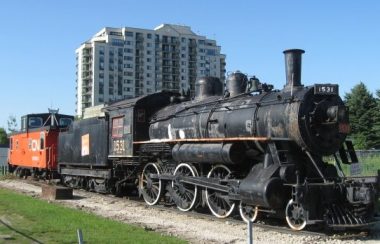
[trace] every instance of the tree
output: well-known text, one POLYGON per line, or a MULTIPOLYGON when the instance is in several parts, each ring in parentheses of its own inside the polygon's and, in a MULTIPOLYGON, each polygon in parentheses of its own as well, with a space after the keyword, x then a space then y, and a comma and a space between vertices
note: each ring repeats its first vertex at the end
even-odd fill
POLYGON ((351 89, 351 92, 345 95, 345 102, 349 109, 349 115, 351 127, 351 137, 356 148, 359 149, 367 149, 372 148, 376 144, 378 139, 374 131, 373 126, 375 122, 376 100, 373 96, 368 90, 364 83, 361 82, 357 85, 351 89))
POLYGON ((376 105, 374 113, 374 118, 373 131, 376 137, 376 139, 373 147, 379 149, 380 149, 380 90, 377 90, 376 93, 376 105))
POLYGON ((8 126, 8 131, 11 133, 16 132, 18 127, 16 117, 12 115, 11 114, 8 118, 8 122, 7 120, 8 126))
POLYGON ((0 144, 8 144, 8 140, 6 130, 4 128, 0 127, 0 144))

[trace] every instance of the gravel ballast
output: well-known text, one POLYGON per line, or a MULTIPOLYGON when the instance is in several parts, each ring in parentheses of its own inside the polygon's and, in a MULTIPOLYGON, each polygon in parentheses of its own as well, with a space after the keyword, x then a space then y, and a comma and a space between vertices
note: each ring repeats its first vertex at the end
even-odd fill
MULTIPOLYGON (((227 219, 226 221, 216 221, 208 219, 204 219, 176 213, 172 211, 154 208, 123 198, 119 198, 109 195, 104 195, 78 190, 74 190, 74 199, 70 200, 55 200, 54 202, 73 208, 79 209, 126 223, 138 225, 150 230, 180 237, 187 240, 192 243, 247 243, 247 229, 245 224, 232 222, 227 219)), ((257 227, 254 227, 253 232, 254 238, 253 243, 282 243, 286 244, 297 243, 346 243, 364 243, 369 244, 380 243, 380 235, 357 239, 340 239, 328 238, 320 236, 311 236, 287 234, 282 233, 257 227)), ((0 187, 14 190, 29 195, 40 197, 41 193, 41 187, 31 184, 26 181, 12 180, 0 180, 0 187)), ((376 228, 380 234, 380 228, 378 224, 376 228)))

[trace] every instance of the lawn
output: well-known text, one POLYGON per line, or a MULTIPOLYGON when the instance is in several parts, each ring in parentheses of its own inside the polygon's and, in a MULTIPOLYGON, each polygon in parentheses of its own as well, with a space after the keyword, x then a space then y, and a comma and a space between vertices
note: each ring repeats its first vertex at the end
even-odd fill
MULTIPOLYGON (((380 156, 376 155, 372 156, 358 157, 359 163, 360 161, 361 172, 360 176, 375 176, 377 175, 377 171, 380 170, 380 156)), ((342 164, 341 164, 343 171, 346 176, 350 176, 350 165, 342 164)), ((324 160, 331 164, 335 164, 335 161, 333 157, 325 157, 324 160)))
POLYGON ((185 243, 185 241, 141 228, 104 218, 77 210, 64 207, 59 205, 16 193, 0 188, 0 243, 78 243, 76 231, 81 228, 85 243, 185 243))

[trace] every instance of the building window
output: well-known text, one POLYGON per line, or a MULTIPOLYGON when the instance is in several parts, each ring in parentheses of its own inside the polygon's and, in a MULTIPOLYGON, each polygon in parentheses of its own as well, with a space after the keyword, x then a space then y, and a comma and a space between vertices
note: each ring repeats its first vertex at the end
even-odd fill
POLYGON ((127 76, 133 76, 133 72, 124 72, 124 75, 127 76))
POLYGON ((116 46, 124 46, 124 41, 120 39, 113 39, 112 37, 111 41, 111 45, 116 46))
POLYGON ((133 32, 127 31, 125 33, 126 36, 133 37, 133 32))
POLYGON ((216 54, 216 50, 214 49, 207 49, 207 53, 206 54, 210 56, 215 56, 216 54))
POLYGON ((152 38, 152 34, 150 33, 148 33, 147 36, 148 39, 151 39, 152 38))
POLYGON ((181 47, 182 52, 183 51, 186 51, 186 47, 181 47))
POLYGON ((205 43, 205 40, 198 40, 198 43, 202 45, 206 44, 205 43))
POLYGON ((112 118, 112 137, 115 138, 119 138, 123 136, 123 117, 112 118))
POLYGON ((151 66, 148 65, 146 68, 148 69, 146 70, 151 70, 151 66))
POLYGON ((151 53, 151 51, 149 50, 147 50, 147 55, 150 55, 151 53))
POLYGON ((151 47, 151 43, 147 43, 147 47, 151 47))
POLYGON ((182 43, 185 43, 186 42, 186 38, 182 37, 181 40, 182 43))
POLYGON ((119 32, 110 31, 109 35, 120 36, 123 34, 119 32))
POLYGON ((104 84, 103 83, 99 83, 99 94, 104 94, 104 84))

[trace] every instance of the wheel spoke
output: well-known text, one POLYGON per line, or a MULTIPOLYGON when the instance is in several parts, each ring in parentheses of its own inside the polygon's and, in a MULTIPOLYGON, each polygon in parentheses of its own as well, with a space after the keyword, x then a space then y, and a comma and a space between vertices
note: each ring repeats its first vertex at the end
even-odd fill
MULTIPOLYGON (((221 218, 225 218, 229 216, 233 211, 235 206, 235 203, 225 198, 226 194, 227 193, 219 192, 214 190, 210 190, 206 188, 206 198, 207 206, 208 204, 210 210, 216 217, 221 218)), ((208 178, 224 179, 228 179, 232 176, 230 171, 226 166, 222 165, 217 165, 212 168, 208 174, 208 178)))
POLYGON ((146 203, 149 205, 153 205, 157 203, 160 200, 162 189, 161 179, 154 179, 150 178, 151 173, 152 174, 160 174, 160 170, 158 165, 153 163, 148 163, 144 168, 142 173, 141 175, 141 179, 140 190, 146 203))
POLYGON ((286 207, 285 214, 286 212, 286 220, 290 228, 297 231, 301 230, 305 228, 307 223, 302 205, 296 203, 291 199, 288 203, 286 207))
POLYGON ((258 214, 258 208, 251 205, 248 205, 244 203, 241 201, 239 206, 239 210, 241 218, 246 222, 250 221, 251 222, 255 222, 257 218, 258 214))
MULTIPOLYGON (((195 207, 196 203, 198 199, 198 195, 197 186, 188 183, 184 183, 179 181, 173 180, 172 183, 173 192, 173 196, 174 201, 177 205, 178 209, 182 211, 188 211, 194 207, 195 207)), ((186 163, 180 163, 176 168, 173 174, 176 176, 189 177, 197 177, 198 173, 194 167, 186 163)))

